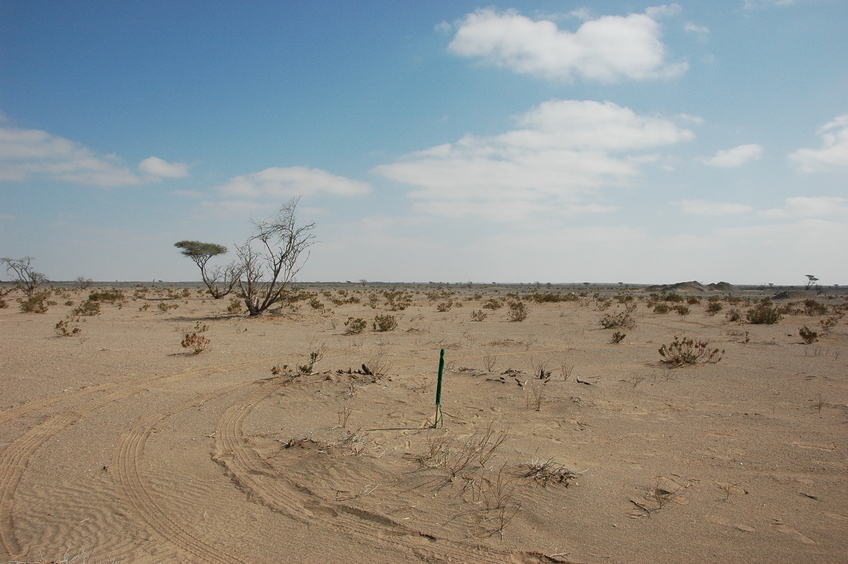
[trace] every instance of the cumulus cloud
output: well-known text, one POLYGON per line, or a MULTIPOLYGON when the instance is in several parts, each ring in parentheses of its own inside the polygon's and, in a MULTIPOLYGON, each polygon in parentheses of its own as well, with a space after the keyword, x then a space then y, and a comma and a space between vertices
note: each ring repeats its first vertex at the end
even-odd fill
POLYGON ((673 5, 650 9, 644 14, 632 14, 625 16, 604 16, 586 21, 574 32, 559 29, 552 20, 533 20, 514 11, 500 12, 490 8, 478 10, 465 16, 457 25, 457 32, 449 47, 452 52, 463 57, 481 58, 494 65, 508 68, 518 73, 535 75, 551 80, 571 80, 576 76, 589 80, 609 83, 627 79, 640 80, 677 76, 686 71, 689 66, 685 63, 668 64, 666 49, 660 38, 662 30, 657 18, 675 13, 680 9, 673 5))
POLYGON ((141 175, 134 173, 114 154, 100 155, 79 143, 40 130, 9 127, 0 127, 0 181, 25 182, 34 177, 40 177, 86 185, 107 186, 117 187, 138 185, 164 178, 176 178, 188 176, 188 165, 180 163, 172 164, 156 157, 151 157, 141 162, 138 168, 141 175))
POLYGON ((688 214, 713 216, 734 215, 742 214, 752 212, 753 208, 747 205, 721 202, 711 202, 703 200, 685 200, 677 203, 683 212, 688 214))
POLYGON ((183 163, 169 163, 157 157, 152 156, 140 162, 138 169, 141 173, 152 176, 162 178, 183 178, 189 176, 188 170, 190 165, 183 163))
POLYGON ((718 151, 712 158, 701 158, 700 161, 709 166, 720 168, 737 168, 750 161, 760 159, 764 151, 760 145, 756 144, 744 144, 731 149, 718 151))
POLYGON ((765 217, 780 219, 785 218, 812 218, 832 216, 839 216, 848 220, 848 200, 840 197, 823 197, 800 197, 786 198, 784 207, 764 211, 760 214, 765 217))
POLYGON ((496 136, 480 137, 469 134, 456 142, 409 154, 394 163, 377 166, 372 172, 417 188, 409 194, 419 202, 419 209, 436 214, 457 217, 473 215, 499 220, 521 219, 535 212, 566 214, 603 213, 617 208, 602 203, 586 202, 584 198, 603 186, 622 185, 639 174, 640 161, 654 160, 654 155, 616 154, 650 149, 689 140, 695 135, 667 118, 640 115, 630 109, 610 102, 550 100, 515 118, 520 128, 496 136))
POLYGON ((313 196, 321 194, 329 194, 341 196, 355 196, 365 194, 371 191, 371 186, 367 183, 335 175, 322 170, 297 166, 284 168, 274 167, 250 174, 238 176, 215 188, 222 194, 229 197, 250 198, 272 197, 277 198, 289 198, 297 196, 313 196))
POLYGON ((848 114, 843 114, 823 126, 816 134, 822 139, 822 145, 819 149, 804 148, 797 150, 789 155, 790 160, 794 161, 801 171, 808 172, 818 172, 830 170, 836 167, 848 166, 848 114))
POLYGON ((39 130, 0 127, 0 180, 21 182, 37 176, 81 184, 107 186, 123 186, 143 184, 143 179, 131 171, 114 155, 100 155, 76 142, 39 130))

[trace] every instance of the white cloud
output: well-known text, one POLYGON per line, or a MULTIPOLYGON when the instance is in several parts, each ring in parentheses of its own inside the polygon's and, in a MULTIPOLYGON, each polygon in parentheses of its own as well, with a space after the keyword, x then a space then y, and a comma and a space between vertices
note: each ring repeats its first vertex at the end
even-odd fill
POLYGON ((848 200, 840 197, 800 197, 786 198, 784 207, 780 208, 763 211, 760 215, 771 218, 806 218, 836 216, 840 216, 844 219, 848 220, 848 200))
POLYGON ((820 149, 802 148, 790 154, 789 158, 796 163, 800 170, 806 172, 818 172, 830 170, 834 167, 848 166, 848 114, 843 114, 823 126, 817 133, 822 140, 822 145, 820 149))
POLYGON ((682 9, 680 5, 676 3, 673 3, 668 5, 662 5, 654 7, 647 7, 645 14, 654 19, 658 19, 664 17, 672 17, 680 13, 682 9))
POLYGON ((138 169, 144 176, 134 173, 114 154, 99 155, 79 143, 40 130, 0 127, 0 181, 24 182, 38 176, 85 185, 112 186, 127 186, 138 185, 164 178, 176 178, 188 176, 188 165, 180 163, 172 164, 156 157, 151 157, 141 162, 138 169))
POLYGON ((726 215, 735 215, 747 213, 754 211, 752 207, 747 205, 721 202, 711 202, 703 200, 684 200, 676 204, 685 213, 696 215, 721 216, 726 215))
POLYGON ((475 216, 498 220, 518 220, 534 213, 562 214, 602 213, 617 209, 604 203, 584 202, 584 198, 604 186, 623 185, 638 174, 640 162, 657 160, 655 155, 625 155, 617 158, 609 153, 650 149, 692 139, 695 135, 666 118, 639 115, 632 110, 609 102, 550 100, 515 118, 521 128, 493 137, 479 137, 469 134, 453 144, 445 144, 407 155, 395 163, 378 166, 372 172, 418 188, 409 194, 417 200, 419 210, 452 217, 475 216))
POLYGON ((799 0, 744 0, 743 8, 747 10, 753 10, 761 7, 780 6, 787 6, 795 3, 799 0))
POLYGON ((297 196, 315 196, 323 193, 341 196, 355 196, 365 194, 371 191, 371 186, 367 183, 334 175, 322 170, 298 166, 285 168, 273 167, 254 173, 235 177, 224 184, 215 187, 222 195, 240 198, 258 198, 262 197, 289 198, 297 196))
POLYGON ((695 33, 703 36, 707 35, 711 32, 708 27, 702 26, 697 25, 691 22, 686 22, 684 25, 684 30, 691 33, 695 33))
POLYGON ((141 173, 152 176, 162 178, 183 178, 189 176, 188 170, 190 165, 183 163, 169 163, 155 156, 151 156, 144 160, 139 164, 138 169, 141 173))
POLYGON ((720 168, 737 168, 750 161, 759 159, 762 155, 764 151, 760 145, 756 144, 744 144, 731 149, 718 151, 712 158, 701 158, 700 161, 710 166, 720 168))
POLYGON ((27 181, 33 176, 45 176, 49 178, 82 184, 106 186, 124 186, 141 184, 144 180, 132 172, 114 155, 99 156, 89 149, 80 144, 44 131, 6 127, 0 127, 0 181, 27 181))
POLYGON ((676 4, 669 7, 652 8, 647 14, 631 14, 627 16, 605 16, 584 22, 576 32, 561 30, 551 20, 533 20, 514 11, 500 12, 493 9, 481 9, 469 14, 457 24, 458 30, 448 49, 461 56, 482 58, 492 64, 510 69, 518 73, 534 75, 553 80, 570 80, 577 76, 593 81, 614 82, 626 79, 639 80, 677 76, 686 71, 689 66, 685 63, 668 64, 666 60, 666 48, 660 38, 660 24, 653 18, 674 13, 676 4))

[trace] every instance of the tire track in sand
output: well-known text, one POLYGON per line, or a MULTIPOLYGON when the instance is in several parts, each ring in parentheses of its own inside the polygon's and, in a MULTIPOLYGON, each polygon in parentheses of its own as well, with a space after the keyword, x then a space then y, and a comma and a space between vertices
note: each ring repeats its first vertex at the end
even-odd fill
POLYGON ((297 488, 265 462, 243 439, 243 422, 255 407, 274 392, 273 386, 262 386, 243 401, 230 407, 220 419, 216 429, 214 460, 223 466, 230 477, 251 499, 273 510, 300 521, 306 516, 310 524, 316 524, 339 530, 356 538, 368 539, 378 543, 389 543, 426 561, 440 560, 459 562, 538 562, 551 561, 542 555, 527 553, 508 553, 482 546, 466 544, 447 539, 424 534, 394 521, 386 516, 338 504, 330 504, 297 488))
POLYGON ((128 431, 122 435, 118 446, 116 472, 119 484, 123 488, 126 498, 142 520, 154 532, 184 552, 201 561, 221 564, 244 561, 207 541, 173 517, 155 501, 142 474, 141 466, 145 444, 156 425, 179 412, 205 402, 252 385, 252 381, 231 386, 195 397, 162 411, 144 416, 128 431))
POLYGON ((31 429, 6 449, 0 458, 0 541, 4 550, 15 560, 22 556, 22 551, 14 532, 14 526, 12 510, 14 502, 14 494, 29 461, 35 453, 50 437, 78 421, 82 414, 73 412, 66 413, 52 417, 31 429))
POLYGON ((16 491, 31 459, 46 441, 91 413, 113 402, 125 399, 153 384, 168 384, 216 373, 222 373, 266 365, 269 359, 263 358, 224 365, 192 369, 174 374, 154 375, 130 381, 123 385, 111 382, 80 389, 66 394, 37 400, 0 412, 0 424, 31 415, 35 411, 64 402, 71 403, 102 392, 106 394, 84 404, 71 407, 63 412, 50 416, 10 444, 0 454, 0 546, 12 560, 21 558, 25 553, 15 534, 13 511, 16 491))

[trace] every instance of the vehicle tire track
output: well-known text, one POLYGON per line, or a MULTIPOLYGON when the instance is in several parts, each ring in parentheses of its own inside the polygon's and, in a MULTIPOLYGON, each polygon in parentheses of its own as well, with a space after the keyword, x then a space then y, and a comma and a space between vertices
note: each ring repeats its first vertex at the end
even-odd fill
POLYGON ((165 410, 142 417, 131 429, 122 435, 118 446, 116 470, 118 481, 124 490, 125 496, 138 515, 150 529, 184 552, 202 561, 221 564, 244 561, 235 556, 227 553, 222 548, 207 542, 198 535, 171 517, 152 497, 151 490, 143 478, 141 468, 145 444, 156 425, 175 414, 204 402, 239 390, 254 383, 249 382, 226 387, 183 402, 165 410))
POLYGON ((15 536, 12 511, 14 500, 14 494, 31 457, 50 437, 78 421, 81 415, 75 412, 68 412, 52 417, 31 429, 6 449, 0 458, 0 540, 4 549, 14 560, 22 555, 20 546, 15 536))
POLYGON ((424 560, 438 559, 459 562, 515 562, 514 557, 528 554, 519 555, 427 535, 396 522, 386 516, 340 504, 330 504, 294 485, 276 471, 255 452, 243 439, 243 422, 254 408, 274 391, 263 386, 247 397, 243 402, 235 404, 222 415, 216 428, 214 460, 223 466, 236 484, 246 492, 249 498, 301 522, 306 514, 309 524, 320 524, 339 530, 356 538, 370 539, 378 543, 391 543, 407 553, 412 553, 424 560))
MULTIPOLYGON (((111 382, 78 390, 70 393, 34 401, 0 412, 0 425, 9 421, 28 416, 39 409, 65 402, 73 402, 101 392, 106 394, 82 405, 74 406, 61 413, 53 415, 36 425, 0 452, 0 546, 11 559, 23 557, 23 550, 15 534, 13 511, 16 491, 31 459, 47 440, 96 410, 116 401, 123 400, 156 383, 175 383, 188 379, 218 373, 225 373, 267 364, 269 359, 263 358, 222 366, 192 369, 174 374, 155 375, 131 381, 123 385, 111 382)), ((240 387, 247 384, 240 384, 235 387, 240 387)))

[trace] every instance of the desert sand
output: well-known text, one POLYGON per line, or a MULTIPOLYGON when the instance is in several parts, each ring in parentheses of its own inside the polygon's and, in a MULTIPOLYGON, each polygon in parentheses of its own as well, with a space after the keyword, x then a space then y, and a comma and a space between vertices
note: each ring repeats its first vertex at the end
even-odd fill
POLYGON ((775 303, 786 312, 777 324, 749 324, 744 313, 769 290, 679 292, 690 313, 654 313, 657 297, 644 289, 350 284, 298 285, 302 299, 279 313, 252 318, 226 311, 231 299, 211 300, 201 286, 123 285, 123 299, 101 301, 99 315, 68 317, 96 288, 55 287, 47 313, 22 313, 13 292, 0 316, 0 561, 26 562, 492 562, 655 563, 730 562, 848 562, 848 333, 845 295, 797 291, 775 303), (704 340, 724 354, 719 362, 670 367, 657 351, 678 336, 704 340), (433 429, 439 353, 445 351, 441 425, 433 429), (604 317, 628 312, 636 327, 603 328, 604 317), (191 332, 209 341, 198 355, 180 344, 191 332), (527 319, 510 322, 508 301, 525 303, 527 319), (806 345, 797 332, 803 325, 820 331, 818 341, 806 345), (375 316, 395 316, 396 329, 374 330, 375 316), (535 301, 533 294, 571 294, 571 301, 535 301), (61 319, 80 331, 64 337, 54 329, 61 319), (828 310, 804 313, 805 299, 814 299, 828 310), (723 307, 713 315, 706 310, 712 294, 723 307), (357 318, 367 323, 361 333, 348 335, 357 318), (819 322, 828 318, 837 322, 825 335, 819 322), (727 319, 731 308, 740 310, 740 320, 727 319), (619 343, 610 342, 615 331, 625 335, 619 343))

